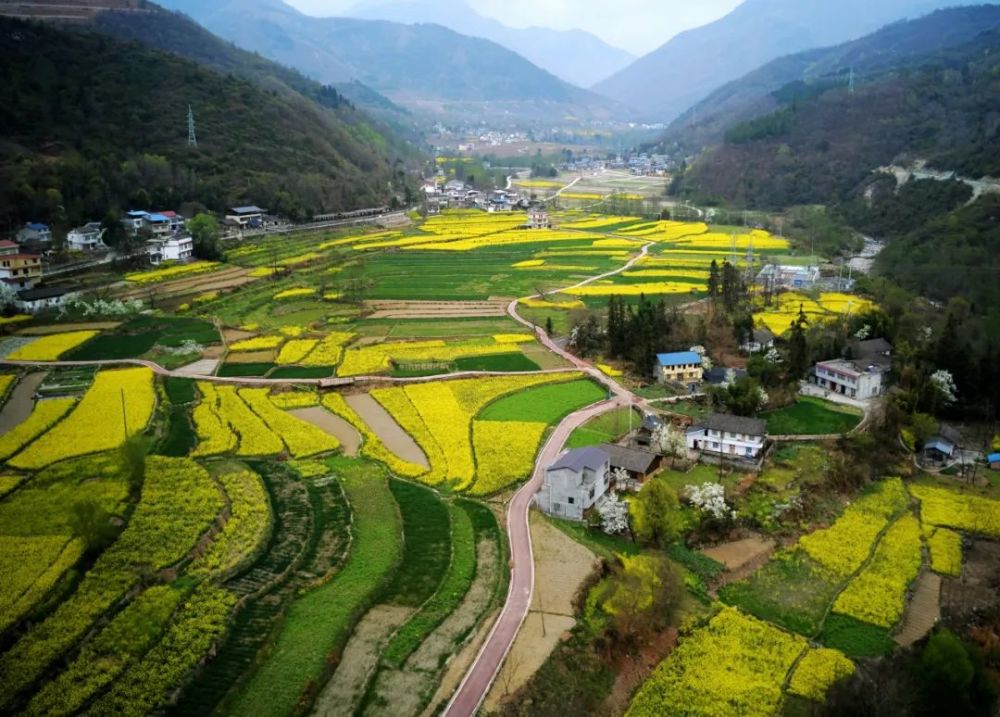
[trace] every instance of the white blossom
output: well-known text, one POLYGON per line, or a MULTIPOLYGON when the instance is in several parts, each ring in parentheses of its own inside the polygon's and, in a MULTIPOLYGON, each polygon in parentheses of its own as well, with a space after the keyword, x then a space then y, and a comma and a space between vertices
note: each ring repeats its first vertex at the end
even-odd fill
POLYGON ((956 384, 952 375, 949 371, 941 369, 931 375, 930 380, 941 396, 944 403, 948 405, 956 402, 958 393, 956 384))
POLYGON ((60 316, 64 316, 69 310, 80 312, 84 317, 99 316, 124 316, 141 312, 144 306, 142 300, 138 299, 125 300, 117 299, 112 300, 96 299, 91 302, 78 298, 74 298, 63 304, 60 308, 60 316))
POLYGON ((725 377, 721 385, 722 388, 727 388, 735 383, 737 377, 734 369, 730 368, 726 370, 725 377))
POLYGON ((658 447, 661 453, 665 455, 680 456, 686 447, 686 443, 685 436, 676 427, 669 423, 663 423, 654 432, 652 436, 654 447, 658 447))
POLYGON ((690 348, 689 350, 694 353, 698 354, 698 355, 703 357, 706 355, 707 351, 705 347, 700 345, 697 345, 690 348))
POLYGON ((872 328, 871 326, 867 324, 856 332, 855 337, 857 340, 863 341, 869 338, 871 334, 872 328))
POLYGON ((706 482, 700 486, 687 485, 685 489, 688 499, 702 514, 707 514, 718 520, 736 519, 736 511, 730 508, 725 500, 725 490, 723 484, 706 482))
POLYGON ((603 499, 597 507, 597 512, 601 519, 601 530, 607 534, 614 535, 627 531, 629 527, 629 512, 627 502, 619 501, 616 492, 611 492, 603 499))
POLYGON ((761 408, 767 406, 770 400, 769 396, 763 387, 758 387, 758 406, 761 408))
POLYGON ((764 356, 764 360, 771 364, 780 365, 783 361, 780 351, 776 348, 771 347, 764 356))

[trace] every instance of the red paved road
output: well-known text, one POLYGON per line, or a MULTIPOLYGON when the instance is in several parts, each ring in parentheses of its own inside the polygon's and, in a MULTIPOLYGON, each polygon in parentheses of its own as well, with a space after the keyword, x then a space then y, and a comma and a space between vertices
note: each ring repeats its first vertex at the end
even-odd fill
MULTIPOLYGON (((555 353, 608 388, 609 400, 581 410, 567 417, 555 428, 537 457, 533 477, 514 496, 507 509, 507 527, 511 558, 511 580, 506 602, 483 646, 445 710, 444 717, 472 717, 479 709, 495 679, 529 611, 534 585, 534 566, 529 524, 529 511, 534 498, 542 483, 546 467, 556 460, 573 430, 595 417, 613 409, 633 405, 648 408, 647 404, 615 381, 585 361, 558 346, 543 330, 524 319, 517 312, 518 301, 513 301, 508 308, 508 313, 513 319, 535 331, 540 342, 555 353)), ((586 280, 570 288, 585 285, 626 271, 648 252, 650 245, 645 245, 640 255, 618 269, 586 280)))

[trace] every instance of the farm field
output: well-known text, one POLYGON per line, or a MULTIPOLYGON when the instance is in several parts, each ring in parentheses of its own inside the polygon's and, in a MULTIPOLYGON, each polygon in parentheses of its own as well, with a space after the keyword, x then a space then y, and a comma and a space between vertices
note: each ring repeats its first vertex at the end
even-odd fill
MULTIPOLYGON (((453 657, 473 648, 505 597, 510 565, 501 508, 535 469, 538 452, 562 418, 610 397, 604 385, 573 368, 506 312, 518 298, 523 315, 562 340, 581 310, 602 308, 614 292, 636 302, 641 294, 678 304, 705 297, 710 261, 752 248, 756 259, 790 252, 787 242, 755 229, 722 234, 703 224, 643 220, 638 211, 599 215, 569 204, 551 230, 525 230, 526 215, 451 212, 401 230, 329 232, 266 238, 230 246, 224 261, 135 272, 112 290, 113 322, 70 314, 47 323, 31 318, 3 324, 0 357, 37 365, 7 364, 0 375, 0 408, 11 427, 0 439, 0 712, 23 714, 308 714, 421 715, 442 709, 441 681, 453 657), (624 266, 648 246, 649 254, 621 275, 567 288, 624 266), (55 360, 125 364, 47 366, 55 360)), ((617 713, 656 714, 678 694, 695 706, 712 699, 690 675, 732 673, 745 683, 731 704, 763 712, 791 700, 820 701, 833 678, 847 673, 862 655, 883 653, 905 615, 907 590, 922 570, 961 576, 968 533, 993 535, 992 503, 929 484, 901 485, 888 497, 865 498, 758 569, 716 591, 721 566, 681 544, 666 546, 698 604, 680 647, 617 713), (724 645, 732 662, 711 666, 706 656, 724 645), (771 654, 758 660, 747 645, 766 645, 771 654)), ((756 483, 703 466, 665 471, 658 479, 677 489, 720 479, 727 491, 747 491, 739 516, 756 517, 800 495, 818 459, 806 448, 764 472, 756 483)), ((787 433, 842 432, 860 418, 805 399, 766 418, 787 433)), ((571 434, 569 449, 618 440, 642 414, 622 408, 596 418, 571 434)), ((663 187, 609 179, 609 184, 580 183, 568 195, 660 196, 663 187)), ((562 528, 611 560, 640 550, 618 538, 599 539, 580 525, 562 528)), ((590 603, 591 618, 607 620, 600 603, 590 603)), ((845 305, 830 296, 825 311, 845 305)))

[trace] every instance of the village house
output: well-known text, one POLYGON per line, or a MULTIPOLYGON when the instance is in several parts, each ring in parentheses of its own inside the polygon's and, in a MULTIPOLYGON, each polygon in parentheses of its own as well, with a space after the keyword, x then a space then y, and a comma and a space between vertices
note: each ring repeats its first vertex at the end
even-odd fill
POLYGON ((647 414, 639 427, 635 432, 633 437, 633 441, 636 446, 647 448, 652 448, 658 451, 659 447, 654 445, 658 433, 664 425, 662 420, 657 416, 653 414, 647 414))
POLYGON ((954 459, 961 445, 962 439, 961 434, 957 429, 941 423, 936 434, 927 439, 922 448, 922 457, 925 462, 933 464, 942 464, 954 459))
POLYGON ((49 226, 43 223, 30 222, 25 224, 19 231, 17 235, 17 242, 21 244, 50 244, 52 239, 52 234, 49 226))
POLYGON ((693 351, 662 354, 657 355, 657 365, 655 369, 655 374, 659 383, 665 383, 672 382, 686 385, 692 392, 696 391, 703 378, 702 356, 693 351))
POLYGON ((817 363, 814 369, 814 377, 818 386, 828 391, 858 400, 869 400, 884 394, 888 367, 862 360, 838 359, 817 363))
POLYGON ((750 339, 742 344, 741 349, 743 352, 751 354, 758 353, 771 349, 774 346, 775 336, 771 331, 766 328, 760 328, 753 331, 750 339))
POLYGON ((686 431, 686 444, 689 451, 732 459, 756 461, 764 451, 766 440, 766 424, 763 420, 716 413, 709 416, 686 431))
POLYGON ((613 444, 602 444, 599 448, 609 455, 611 472, 622 470, 626 472, 628 476, 625 481, 617 481, 615 488, 619 491, 623 490, 638 491, 649 478, 660 466, 661 456, 650 451, 613 444))
POLYGON ((190 261, 193 257, 193 238, 188 235, 176 235, 165 239, 154 239, 147 242, 147 251, 149 255, 151 264, 155 266, 165 261, 182 262, 190 261))
POLYGON ((254 229, 263 227, 264 221, 264 216, 268 210, 252 205, 247 206, 233 207, 225 217, 225 223, 229 225, 241 228, 250 228, 254 229))
POLYGON ((534 230, 551 228, 551 220, 547 211, 539 208, 532 208, 528 214, 528 228, 534 230))
POLYGON ((43 269, 40 256, 33 254, 23 253, 17 243, 3 239, 0 243, 0 280, 6 284, 17 289, 32 289, 42 278, 43 269))
POLYGON ((67 236, 66 240, 68 248, 72 251, 94 251, 107 249, 107 247, 103 242, 103 238, 105 231, 99 222, 89 222, 83 226, 72 229, 67 236))
POLYGON ((610 473, 610 457, 606 451, 595 447, 587 447, 567 452, 546 469, 543 485, 535 497, 536 504, 542 511, 550 515, 575 520, 582 520, 585 512, 601 499, 609 489, 610 473))
POLYGON ((78 296, 80 292, 73 292, 66 288, 54 287, 41 287, 30 289, 26 289, 19 291, 14 303, 18 309, 27 313, 36 313, 44 309, 55 308, 78 296))
POLYGON ((1000 471, 1000 452, 988 454, 986 460, 991 470, 1000 471))

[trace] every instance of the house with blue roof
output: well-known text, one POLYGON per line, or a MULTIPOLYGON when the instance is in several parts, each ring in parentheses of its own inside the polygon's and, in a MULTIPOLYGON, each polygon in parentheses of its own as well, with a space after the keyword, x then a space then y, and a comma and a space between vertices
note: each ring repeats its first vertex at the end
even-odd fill
POLYGON ((987 456, 987 462, 989 466, 992 470, 1000 470, 1000 452, 995 452, 987 456))
POLYGON ((33 222, 28 222, 19 231, 17 235, 17 241, 19 244, 36 243, 41 243, 46 244, 51 242, 52 236, 49 226, 43 223, 33 222))
POLYGON ((678 383, 687 386, 691 391, 695 391, 702 382, 704 375, 701 355, 694 351, 657 354, 657 364, 655 368, 655 374, 659 383, 678 383))

